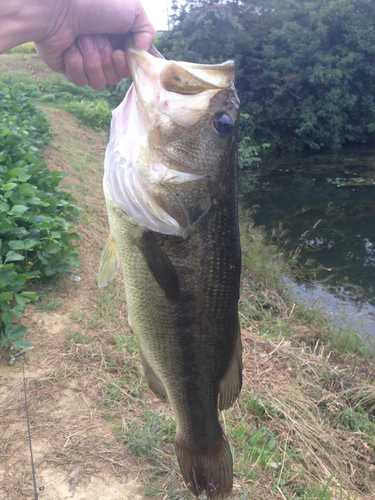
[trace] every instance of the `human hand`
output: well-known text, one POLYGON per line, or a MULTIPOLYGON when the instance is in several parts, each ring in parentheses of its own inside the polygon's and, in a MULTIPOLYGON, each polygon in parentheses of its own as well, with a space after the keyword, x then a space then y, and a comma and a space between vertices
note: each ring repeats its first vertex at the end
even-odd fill
POLYGON ((113 85, 130 75, 123 48, 124 36, 127 32, 132 33, 136 44, 141 48, 147 50, 155 36, 155 31, 143 8, 140 0, 73 0, 69 2, 65 0, 55 0, 53 9, 48 18, 44 22, 45 28, 38 38, 34 39, 36 50, 44 61, 55 71, 63 73, 70 81, 80 86, 88 85, 97 90, 104 88, 107 83, 113 85))

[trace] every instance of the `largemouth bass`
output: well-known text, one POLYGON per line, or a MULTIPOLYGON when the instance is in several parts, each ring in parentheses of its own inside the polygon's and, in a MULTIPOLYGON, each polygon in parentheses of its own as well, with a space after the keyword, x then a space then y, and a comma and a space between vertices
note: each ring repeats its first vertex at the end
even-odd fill
POLYGON ((122 103, 113 113, 110 139, 105 158, 104 190, 110 226, 110 236, 103 251, 99 273, 99 286, 103 286, 113 277, 121 261, 130 326, 139 339, 145 377, 150 388, 160 398, 168 398, 176 419, 175 450, 186 486, 198 497, 205 489, 208 498, 225 499, 232 491, 233 469, 231 450, 218 418, 218 411, 229 407, 239 395, 242 382, 242 360, 238 308, 241 255, 237 214, 237 194, 236 133, 240 105, 234 87, 234 63, 230 61, 216 66, 167 61, 153 48, 147 53, 128 41, 126 52, 134 83, 122 103))

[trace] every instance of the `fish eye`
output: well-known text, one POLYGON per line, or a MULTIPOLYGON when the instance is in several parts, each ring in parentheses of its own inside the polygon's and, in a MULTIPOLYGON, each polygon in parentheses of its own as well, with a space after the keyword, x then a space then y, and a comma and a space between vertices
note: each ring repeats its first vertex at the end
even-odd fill
POLYGON ((220 135, 226 135, 231 131, 233 127, 233 123, 232 119, 229 115, 224 113, 220 113, 215 116, 213 123, 216 132, 220 135))

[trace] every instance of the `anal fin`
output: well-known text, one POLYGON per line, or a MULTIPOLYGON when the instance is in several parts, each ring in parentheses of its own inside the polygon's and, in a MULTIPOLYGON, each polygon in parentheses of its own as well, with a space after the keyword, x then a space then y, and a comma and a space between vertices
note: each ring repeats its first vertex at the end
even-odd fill
POLYGON ((107 240, 102 252, 98 276, 98 283, 99 287, 104 287, 108 282, 112 280, 119 267, 119 257, 115 241, 112 235, 110 235, 107 240))
POLYGON ((241 334, 239 324, 237 331, 238 331, 231 359, 227 369, 219 384, 219 410, 221 411, 230 407, 234 402, 240 393, 242 385, 242 353, 241 334))
POLYGON ((142 364, 147 384, 153 393, 161 399, 166 401, 167 397, 167 393, 164 386, 159 377, 158 377, 148 361, 141 348, 140 352, 142 364))

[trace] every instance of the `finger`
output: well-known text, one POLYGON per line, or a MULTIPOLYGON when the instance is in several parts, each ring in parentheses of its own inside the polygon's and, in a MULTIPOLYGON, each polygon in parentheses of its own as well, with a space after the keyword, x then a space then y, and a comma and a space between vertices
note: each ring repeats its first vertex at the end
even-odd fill
POLYGON ((101 58, 102 70, 106 78, 106 82, 110 85, 115 85, 121 81, 122 76, 117 74, 115 66, 111 56, 113 49, 111 43, 106 35, 96 35, 95 38, 96 42, 101 58))
POLYGON ((112 58, 115 70, 117 75, 122 78, 127 78, 131 76, 128 64, 126 59, 125 52, 121 50, 115 50, 112 54, 112 58))
POLYGON ((107 82, 106 77, 103 71, 100 53, 96 44, 95 37, 88 35, 78 37, 78 44, 83 60, 83 64, 84 70, 89 82, 88 81, 89 86, 96 90, 100 90, 104 88, 107 82))
POLYGON ((154 39, 155 39, 156 33, 152 26, 151 25, 152 30, 148 31, 144 31, 139 33, 135 32, 133 33, 135 43, 137 46, 147 51, 149 48, 154 39))
POLYGON ((67 79, 73 83, 79 86, 84 86, 88 84, 89 80, 85 72, 83 62, 83 58, 81 53, 75 40, 69 48, 64 51, 63 56, 64 66, 65 68, 63 72, 67 79))

